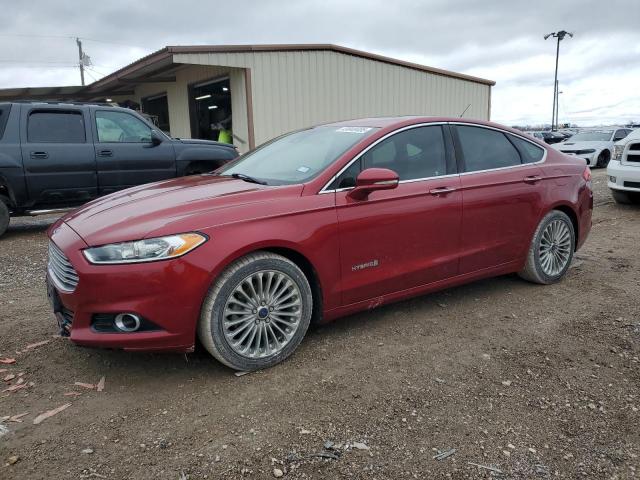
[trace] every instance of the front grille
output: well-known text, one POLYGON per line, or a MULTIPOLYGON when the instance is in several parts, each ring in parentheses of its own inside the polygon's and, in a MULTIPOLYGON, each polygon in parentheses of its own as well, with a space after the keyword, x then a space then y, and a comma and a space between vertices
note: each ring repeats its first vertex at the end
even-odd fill
POLYGON ((636 188, 640 189, 640 182, 625 181, 624 184, 625 187, 636 188))
POLYGON ((640 154, 634 154, 628 153, 627 156, 626 161, 628 162, 632 162, 636 163, 640 162, 640 154))
POLYGON ((640 150, 640 143, 634 143, 630 145, 629 150, 634 151, 636 151, 640 150))
POLYGON ((48 270, 50 275, 60 289, 69 292, 75 290, 79 280, 77 273, 71 263, 64 254, 53 242, 49 242, 49 249, 48 270))

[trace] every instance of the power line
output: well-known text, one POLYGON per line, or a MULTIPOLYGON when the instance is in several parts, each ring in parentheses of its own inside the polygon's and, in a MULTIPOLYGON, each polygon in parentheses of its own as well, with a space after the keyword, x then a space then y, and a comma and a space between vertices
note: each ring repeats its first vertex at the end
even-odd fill
POLYGON ((10 37, 33 38, 49 38, 72 39, 79 38, 84 41, 99 43, 109 44, 122 46, 130 48, 138 48, 148 50, 148 47, 144 47, 140 45, 134 45, 118 42, 107 40, 100 39, 90 38, 80 35, 51 35, 29 34, 0 34, 0 37, 10 37))

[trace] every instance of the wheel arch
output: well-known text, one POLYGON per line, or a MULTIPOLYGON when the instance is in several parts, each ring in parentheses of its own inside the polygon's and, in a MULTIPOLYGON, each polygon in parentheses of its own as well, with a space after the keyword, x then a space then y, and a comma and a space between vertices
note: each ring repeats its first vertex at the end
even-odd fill
POLYGON ((574 229, 574 252, 577 248, 579 236, 579 229, 578 214, 571 205, 565 204, 558 204, 554 206, 548 211, 557 210, 567 215, 571 221, 574 229))
POLYGON ((322 282, 315 266, 308 256, 301 252, 293 246, 285 242, 262 242, 259 244, 248 246, 232 254, 226 258, 222 264, 216 277, 211 280, 215 282, 216 278, 231 264, 241 258, 253 253, 260 252, 267 252, 280 255, 288 259, 301 269, 308 281, 312 291, 313 305, 311 323, 316 324, 321 323, 323 315, 323 293, 322 282))

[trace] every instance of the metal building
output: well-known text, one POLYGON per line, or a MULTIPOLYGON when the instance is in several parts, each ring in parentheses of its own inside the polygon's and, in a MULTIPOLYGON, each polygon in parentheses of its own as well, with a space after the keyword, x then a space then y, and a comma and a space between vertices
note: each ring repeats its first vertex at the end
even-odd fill
POLYGON ((320 123, 359 117, 409 114, 459 116, 463 113, 466 118, 490 119, 492 81, 403 61, 335 45, 313 45, 176 46, 165 47, 83 88, 75 87, 0 90, 0 99, 28 98, 114 101, 135 106, 151 116, 159 127, 176 137, 220 139, 224 133, 243 152, 282 133, 320 123))

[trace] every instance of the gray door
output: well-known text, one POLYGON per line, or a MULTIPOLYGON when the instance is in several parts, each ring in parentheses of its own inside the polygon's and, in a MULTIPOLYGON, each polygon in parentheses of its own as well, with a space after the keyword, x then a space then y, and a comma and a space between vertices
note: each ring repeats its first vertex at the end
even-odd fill
POLYGON ((176 173, 175 153, 172 143, 167 140, 155 146, 151 140, 152 127, 132 113, 122 111, 105 109, 96 109, 93 114, 95 125, 95 150, 98 173, 98 187, 100 195, 142 184, 175 177, 176 173))
POLYGON ((68 206, 74 204, 81 204, 97 196, 97 185, 95 155, 92 140, 87 128, 89 121, 86 111, 79 107, 52 108, 44 106, 31 107, 23 106, 21 125, 22 141, 21 145, 25 177, 32 206, 68 206))

